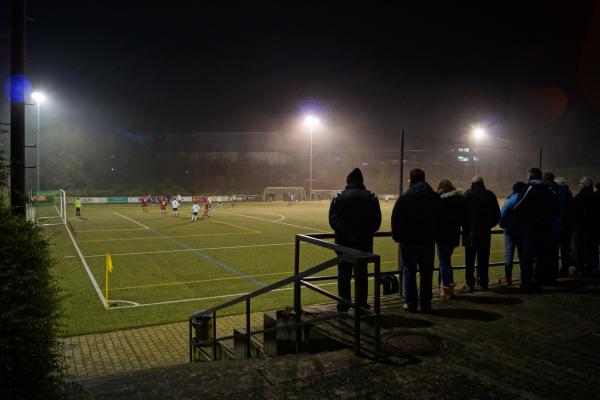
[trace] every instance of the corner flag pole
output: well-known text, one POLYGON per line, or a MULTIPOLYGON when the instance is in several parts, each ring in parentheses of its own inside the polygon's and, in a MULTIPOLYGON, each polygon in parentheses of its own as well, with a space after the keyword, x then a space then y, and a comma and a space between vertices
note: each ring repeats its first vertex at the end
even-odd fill
POLYGON ((112 272, 113 268, 112 264, 112 260, 111 256, 107 252, 106 256, 106 260, 105 265, 106 263, 105 271, 106 275, 105 284, 105 294, 106 302, 105 307, 107 311, 109 308, 109 272, 112 272))

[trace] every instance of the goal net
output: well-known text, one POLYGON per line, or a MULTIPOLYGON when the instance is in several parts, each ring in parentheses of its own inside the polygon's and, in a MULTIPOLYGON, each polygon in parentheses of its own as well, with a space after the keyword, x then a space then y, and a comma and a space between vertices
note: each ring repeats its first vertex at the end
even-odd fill
POLYGON ((337 193, 341 191, 340 189, 315 189, 317 190, 313 190, 313 200, 323 200, 330 201, 335 197, 337 193))
POLYGON ((303 187, 265 187, 263 194, 263 199, 266 201, 297 201, 306 200, 306 195, 305 191, 303 187))

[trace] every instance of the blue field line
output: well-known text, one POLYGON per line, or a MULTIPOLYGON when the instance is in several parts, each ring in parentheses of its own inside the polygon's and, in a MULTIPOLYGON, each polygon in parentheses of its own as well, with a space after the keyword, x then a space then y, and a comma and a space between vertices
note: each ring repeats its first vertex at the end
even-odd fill
POLYGON ((179 246, 185 249, 190 251, 198 256, 203 259, 209 262, 219 266, 226 270, 235 274, 261 287, 266 287, 267 283, 261 281, 253 278, 239 271, 233 267, 229 265, 214 259, 202 252, 198 250, 194 249, 190 246, 184 243, 179 241, 172 238, 160 231, 152 228, 150 228, 151 231, 179 246))

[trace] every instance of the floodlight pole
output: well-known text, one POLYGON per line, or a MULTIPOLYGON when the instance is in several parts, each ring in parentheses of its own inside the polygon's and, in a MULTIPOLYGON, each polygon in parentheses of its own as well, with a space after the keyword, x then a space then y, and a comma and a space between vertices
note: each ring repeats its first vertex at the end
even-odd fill
POLYGON ((39 201, 40 183, 40 101, 37 101, 37 141, 36 150, 37 154, 36 169, 37 173, 36 198, 36 203, 40 202, 39 201))
POLYGON ((312 202, 313 198, 312 195, 313 175, 313 124, 310 124, 310 157, 309 188, 309 198, 312 202))
POLYGON ((25 199, 25 111, 24 82, 17 82, 24 79, 25 49, 25 0, 12 0, 11 5, 12 10, 11 23, 11 117, 10 156, 10 186, 11 208, 14 215, 25 218, 26 214, 25 199), (20 85, 21 87, 14 87, 20 85))

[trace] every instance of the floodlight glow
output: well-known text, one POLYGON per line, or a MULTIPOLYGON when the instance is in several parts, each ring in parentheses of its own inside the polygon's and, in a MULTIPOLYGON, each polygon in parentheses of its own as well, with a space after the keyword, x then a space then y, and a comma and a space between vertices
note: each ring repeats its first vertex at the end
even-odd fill
POLYGON ((486 131, 482 127, 476 126, 472 128, 472 135, 475 141, 479 142, 487 137, 487 135, 486 131))
POLYGON ((311 115, 307 115, 304 119, 304 124, 310 128, 311 129, 312 129, 319 125, 320 121, 317 117, 311 115))
POLYGON ((44 93, 40 92, 33 92, 31 95, 32 98, 35 102, 40 104, 45 102, 47 99, 46 95, 44 93))

